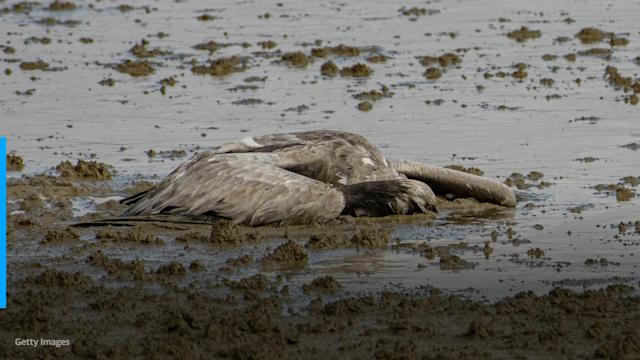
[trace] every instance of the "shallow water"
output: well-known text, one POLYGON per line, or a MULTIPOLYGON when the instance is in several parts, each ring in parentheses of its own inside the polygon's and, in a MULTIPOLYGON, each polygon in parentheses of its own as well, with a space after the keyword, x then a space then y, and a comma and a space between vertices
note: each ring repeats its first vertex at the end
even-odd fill
MULTIPOLYGON (((640 67, 632 60, 640 54, 640 35, 636 25, 640 4, 635 1, 564 1, 506 2, 490 1, 444 1, 419 4, 363 1, 325 2, 283 1, 280 7, 276 3, 219 1, 153 2, 149 13, 139 8, 122 14, 116 7, 123 2, 102 2, 59 14, 37 9, 28 14, 4 14, 0 22, 0 32, 16 52, 2 55, 2 67, 14 71, 10 76, 0 75, 0 133, 9 137, 8 148, 26 158, 25 174, 48 171, 62 160, 94 157, 115 167, 118 185, 139 177, 163 176, 185 159, 149 159, 144 151, 206 148, 244 136, 322 128, 359 132, 378 144, 389 157, 418 160, 438 165, 458 164, 482 168, 488 177, 504 179, 513 172, 541 171, 550 188, 519 190, 521 200, 516 211, 497 218, 480 215, 458 216, 444 210, 434 225, 397 227, 395 235, 403 242, 428 241, 432 246, 464 241, 481 247, 495 229, 500 228, 493 254, 486 260, 481 252, 462 252, 461 257, 478 264, 474 270, 443 271, 434 263, 406 251, 340 251, 312 254, 310 266, 298 277, 302 281, 328 272, 355 290, 428 285, 457 290, 472 288, 481 296, 493 298, 524 289, 545 290, 558 280, 624 277, 636 284, 640 277, 638 256, 639 232, 621 235, 612 224, 640 220, 638 198, 619 203, 613 195, 595 193, 593 185, 615 183, 624 176, 640 176, 640 152, 620 146, 640 142, 639 107, 621 101, 627 95, 609 86, 603 75, 606 65, 615 65, 623 75, 635 77, 640 67), (370 46, 391 58, 384 64, 369 64, 375 74, 366 80, 322 77, 319 68, 326 59, 317 59, 305 69, 295 69, 251 54, 262 49, 255 43, 271 38, 282 52, 301 50, 308 54, 312 46, 303 46, 319 39, 326 45, 370 46), (147 37, 151 45, 174 53, 156 58, 156 74, 136 79, 106 66, 134 56, 127 52, 136 41, 159 32, 169 33, 168 38, 147 37), (573 35, 589 25, 629 38, 630 45, 614 48, 611 60, 580 56, 572 63, 561 56, 594 47, 610 48, 606 42, 583 46, 573 35), (218 78, 191 74, 189 62, 232 55, 251 56, 248 71, 218 78), (416 56, 437 55, 465 48, 459 67, 449 67, 439 80, 427 80, 416 56), (386 84, 395 95, 373 103, 371 112, 360 112, 353 94, 378 88, 386 84), (527 79, 484 78, 484 72, 513 72, 512 64, 526 62, 527 79), (543 36, 520 44, 504 34, 524 26, 541 31, 543 36), (15 59, 30 61, 41 59, 63 71, 21 71, 15 59), (251 43, 253 47, 227 46, 210 55, 191 47, 209 40, 230 44, 251 43), (83 21, 76 27, 38 25, 33 20, 49 16, 83 21), (397 10, 404 5, 440 10, 412 21, 397 10), (179 83, 161 95, 159 80, 174 74, 179 83), (603 258, 620 265, 587 267, 584 260, 603 258), (23 45, 26 38, 47 35, 53 43, 23 45), (515 246, 504 233, 511 226, 517 237, 531 242, 515 246), (544 258, 531 260, 526 253, 534 247, 544 250, 544 258), (233 102, 252 98, 264 101, 257 105, 238 105, 233 102), (195 18, 204 12, 219 18, 204 23, 195 18), (258 90, 228 91, 239 85, 258 85, 258 90), (105 77, 117 80, 114 88, 97 84, 105 77), (252 76, 268 77, 265 82, 247 83, 242 80, 252 76), (556 80, 552 88, 539 85, 542 77, 556 80), (444 99, 443 105, 426 105, 425 100, 444 99), (555 61, 542 61, 542 54, 559 55, 555 61), (32 96, 16 95, 15 91, 36 90, 32 96), (77 41, 81 36, 95 39, 91 45, 77 41), (559 35, 572 38, 566 43, 553 42, 559 35), (585 205, 586 209, 577 215, 568 209, 585 205), (575 161, 588 156, 598 160, 588 163, 575 161), (524 206, 528 201, 537 206, 529 211, 524 206), (272 15, 266 19, 257 17, 268 12, 272 15), (545 99, 558 93, 559 99, 545 99)), ((330 58, 340 67, 364 61, 366 55, 355 58, 330 58)), ((9 252, 15 259, 31 256, 16 247, 9 252)))

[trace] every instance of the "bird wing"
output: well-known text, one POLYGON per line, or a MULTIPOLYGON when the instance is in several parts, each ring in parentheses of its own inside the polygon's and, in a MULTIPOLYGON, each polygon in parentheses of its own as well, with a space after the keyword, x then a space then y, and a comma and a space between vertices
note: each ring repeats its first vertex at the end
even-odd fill
POLYGON ((354 133, 328 130, 316 130, 303 132, 270 134, 254 137, 248 137, 236 142, 224 144, 215 151, 219 153, 278 153, 281 159, 286 159, 290 166, 279 166, 289 170, 320 181, 335 185, 346 185, 369 181, 391 180, 404 178, 388 162, 377 147, 362 136, 354 133))
POLYGON ((165 213, 188 215, 214 214, 218 216, 231 219, 235 222, 253 226, 271 223, 306 223, 326 220, 337 217, 344 207, 344 198, 341 192, 329 185, 284 169, 277 166, 287 164, 274 154, 250 153, 228 154, 202 153, 178 167, 153 190, 144 195, 126 211, 124 215, 141 215, 165 213))

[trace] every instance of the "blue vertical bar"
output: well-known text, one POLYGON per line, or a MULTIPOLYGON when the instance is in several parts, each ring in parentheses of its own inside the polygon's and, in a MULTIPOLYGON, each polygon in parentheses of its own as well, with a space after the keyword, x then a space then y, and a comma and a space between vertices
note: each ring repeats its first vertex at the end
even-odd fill
POLYGON ((7 280, 6 239, 6 191, 6 138, 0 136, 0 309, 6 308, 6 284, 7 280))

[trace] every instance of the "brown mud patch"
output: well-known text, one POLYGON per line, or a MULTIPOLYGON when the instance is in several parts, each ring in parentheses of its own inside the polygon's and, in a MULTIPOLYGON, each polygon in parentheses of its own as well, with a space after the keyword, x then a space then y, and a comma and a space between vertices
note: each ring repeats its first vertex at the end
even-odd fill
POLYGON ((368 77, 373 74, 373 70, 365 64, 359 63, 352 66, 343 67, 339 72, 342 77, 354 77, 359 78, 368 77))
POLYGON ((541 30, 532 30, 525 26, 524 26, 519 29, 511 31, 512 32, 507 33, 507 37, 521 43, 529 40, 536 39, 541 37, 541 30))
POLYGON ((109 227, 99 230, 96 234, 95 238, 103 243, 132 243, 140 245, 165 245, 164 241, 155 235, 155 233, 144 225, 138 225, 131 229, 121 230, 116 230, 111 227, 109 227))
POLYGON ((47 10, 52 11, 69 11, 74 10, 77 8, 76 4, 71 2, 65 1, 53 0, 55 1, 51 2, 47 8, 47 10))
POLYGON ((575 36, 577 38, 584 44, 590 44, 600 42, 606 38, 610 38, 614 37, 614 33, 606 32, 597 28, 592 27, 588 27, 580 30, 575 36))
POLYGON ((164 51, 159 48, 149 48, 149 42, 143 38, 140 43, 136 44, 128 51, 133 55, 139 58, 150 58, 154 57, 168 54, 168 52, 164 51))
POLYGON ((48 70, 50 65, 48 63, 41 60, 36 60, 38 61, 26 62, 21 62, 19 66, 21 70, 26 71, 44 70, 48 70))
POLYGON ((281 61, 292 67, 302 68, 306 68, 310 64, 312 63, 313 59, 300 51, 296 52, 292 52, 286 53, 281 56, 281 61))
POLYGON ((331 61, 330 61, 323 63, 321 66, 321 73, 323 76, 332 77, 336 77, 339 72, 339 68, 331 61))
POLYGON ((390 239, 391 231, 382 227, 368 226, 359 226, 350 234, 342 232, 338 233, 321 233, 311 235, 305 247, 314 250, 326 250, 340 248, 358 247, 371 248, 382 248, 386 247, 390 239))
POLYGON ((332 276, 324 276, 313 279, 309 284, 303 284, 303 291, 306 293, 335 293, 341 291, 343 288, 341 284, 332 276))
POLYGON ((360 55, 361 53, 360 49, 356 47, 350 46, 343 44, 333 47, 311 48, 311 55, 315 57, 324 58, 332 55, 340 57, 355 57, 360 55))
POLYGON ((7 154, 6 157, 6 170, 9 171, 20 171, 24 169, 24 162, 23 158, 17 155, 13 154, 7 154))
POLYGON ((203 75, 207 74, 213 76, 224 76, 229 75, 233 73, 245 71, 247 69, 246 60, 240 57, 236 56, 221 58, 213 60, 207 65, 195 65, 190 69, 194 74, 203 75))
POLYGON ((261 259, 262 266, 285 265, 298 266, 305 265, 308 260, 308 256, 302 247, 292 240, 288 240, 261 259))
POLYGON ((122 73, 128 74, 134 77, 147 76, 155 73, 155 70, 149 61, 145 60, 141 61, 135 61, 127 59, 122 62, 123 63, 116 64, 115 69, 122 73))
POLYGON ((70 228, 61 229, 57 230, 55 229, 47 231, 41 243, 49 245, 54 244, 60 244, 78 242, 80 241, 80 235, 74 229, 70 228))
POLYGON ((90 161, 78 160, 75 165, 68 161, 64 161, 58 164, 55 169, 59 173, 61 177, 78 179, 99 180, 108 180, 112 178, 112 168, 106 164, 94 161, 90 161))

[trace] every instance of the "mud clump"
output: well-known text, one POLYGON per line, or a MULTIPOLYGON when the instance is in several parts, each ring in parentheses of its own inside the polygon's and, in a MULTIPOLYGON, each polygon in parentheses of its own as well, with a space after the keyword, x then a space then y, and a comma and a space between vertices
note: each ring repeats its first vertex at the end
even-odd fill
POLYGON ((128 74, 134 77, 147 76, 155 73, 155 70, 149 61, 145 60, 141 61, 134 61, 127 59, 121 63, 116 65, 115 69, 122 73, 128 74))
POLYGON ((386 63, 388 59, 388 57, 382 54, 374 54, 366 58, 367 62, 374 63, 386 63))
POLYGON ((629 44, 629 40, 627 38, 621 37, 612 37, 609 42, 609 45, 613 47, 614 46, 625 46, 629 44))
POLYGON ((390 230, 384 228, 372 227, 361 227, 356 230, 350 240, 350 242, 353 246, 371 248, 382 248, 386 247, 390 239, 391 234, 390 230))
POLYGON ((373 74, 373 70, 365 64, 359 63, 352 66, 343 67, 340 71, 340 75, 343 77, 351 77, 362 78, 371 76, 373 74))
POLYGON ((102 80, 97 83, 102 86, 107 86, 111 87, 115 86, 116 82, 115 79, 111 78, 106 78, 102 80))
POLYGON ((622 187, 623 188, 620 188, 616 189, 616 200, 620 202, 626 201, 630 201, 631 199, 635 197, 635 193, 630 189, 622 187))
POLYGON ((527 251, 527 255, 532 258, 539 258, 543 257, 545 253, 544 252, 542 249, 538 248, 532 248, 527 251))
POLYGON ((363 112, 367 112, 373 109, 373 105, 371 102, 367 101, 363 101, 359 103, 358 102, 357 109, 363 112))
POLYGON ((376 227, 359 227, 350 235, 342 233, 330 234, 321 233, 310 236, 309 240, 304 247, 315 250, 326 250, 347 247, 385 248, 390 239, 391 231, 387 229, 376 227))
POLYGON ((278 264, 283 265, 302 265, 306 264, 308 260, 308 256, 302 247, 292 240, 289 240, 277 247, 273 252, 262 258, 261 261, 263 265, 278 264))
POLYGON ((205 22, 208 21, 212 21, 216 19, 218 17, 208 14, 203 14, 198 16, 195 18, 199 21, 205 22))
POLYGON ((78 272, 72 274, 65 272, 52 269, 48 269, 31 280, 35 284, 46 287, 57 287, 66 289, 79 288, 84 288, 91 284, 92 280, 89 277, 78 272))
POLYGON ((311 55, 315 57, 324 58, 328 56, 333 55, 341 57, 355 57, 360 55, 360 50, 356 47, 349 46, 347 45, 341 44, 334 47, 329 47, 313 48, 311 51, 311 55))
POLYGON ((135 7, 131 5, 127 4, 122 4, 117 7, 117 8, 120 12, 124 13, 129 12, 135 9, 135 7))
POLYGON ((451 254, 447 253, 445 254, 440 254, 439 266, 441 270, 457 270, 472 269, 477 265, 475 263, 467 261, 456 255, 451 254))
POLYGON ((583 56, 596 57, 601 58, 606 60, 610 60, 613 53, 614 52, 610 49, 606 48, 592 48, 587 50, 581 51, 578 52, 578 55, 583 56))
POLYGON ((45 70, 49 69, 49 65, 48 63, 41 60, 36 60, 38 61, 28 62, 21 62, 19 66, 21 70, 26 71, 45 70))
POLYGON ((292 67, 305 68, 313 61, 312 58, 306 55, 300 51, 296 51, 298 52, 293 52, 282 54, 281 61, 292 67))
POLYGON ((256 274, 256 275, 238 280, 239 281, 226 280, 225 285, 233 289, 251 292, 263 292, 267 290, 269 285, 269 282, 265 276, 261 274, 256 274))
POLYGON ((507 33, 507 37, 521 43, 532 39, 536 39, 541 37, 541 30, 532 30, 524 26, 519 29, 511 31, 512 32, 507 33))
POLYGON ((112 276, 119 279, 126 279, 143 280, 146 278, 146 274, 144 270, 144 264, 141 260, 125 261, 110 258, 102 253, 101 251, 97 251, 86 258, 86 263, 102 269, 106 271, 108 275, 112 276))
POLYGON ((71 2, 56 0, 49 4, 47 10, 52 11, 68 11, 75 10, 77 6, 73 3, 71 2))
POLYGON ((393 97, 394 93, 390 91, 388 87, 382 84, 380 91, 373 89, 369 91, 361 92, 352 96, 354 99, 366 101, 378 101, 384 98, 388 98, 393 97))
POLYGON ((186 270, 184 266, 180 263, 176 262, 172 262, 161 266, 155 271, 155 274, 160 276, 167 277, 181 277, 186 275, 186 270))
POLYGON ((417 57, 421 65, 426 66, 431 66, 437 64, 442 67, 447 67, 460 64, 462 61, 461 57, 454 53, 445 53, 439 56, 421 56, 417 57))
POLYGON ((467 332, 466 331, 465 336, 472 338, 480 339, 484 339, 493 338, 495 335, 495 330, 491 327, 485 322, 481 320, 474 320, 470 322, 467 332))
POLYGON ((121 231, 116 231, 109 227, 100 231, 96 235, 96 239, 106 243, 107 241, 117 243, 134 243, 142 245, 163 245, 165 244, 163 240, 150 233, 142 226, 135 226, 133 229, 121 231))
POLYGON ((193 48, 197 50, 208 51, 212 53, 216 51, 222 47, 226 47, 228 45, 224 44, 221 44, 214 41, 207 41, 209 42, 205 42, 197 44, 193 48))
POLYGON ((262 41, 257 43, 258 47, 259 46, 263 49, 268 50, 277 47, 277 43, 271 40, 267 40, 269 41, 262 41))
POLYGON ((190 231, 186 233, 176 237, 174 241, 182 243, 201 242, 206 242, 210 239, 210 235, 207 235, 197 231, 190 231))
POLYGON ((130 53, 139 58, 150 58, 158 56, 167 54, 168 53, 158 48, 154 48, 150 49, 148 48, 149 42, 143 38, 140 43, 133 46, 129 51, 130 53))
POLYGON ((23 158, 17 155, 13 154, 7 154, 6 157, 6 170, 9 171, 22 171, 24 168, 24 162, 23 158))
POLYGON ((436 80, 442 77, 442 70, 438 69, 440 68, 430 67, 432 68, 427 68, 424 74, 423 75, 429 80, 436 80))
POLYGON ((214 223, 211 227, 210 236, 207 243, 211 244, 228 245, 236 245, 250 242, 254 242, 259 239, 259 235, 247 233, 243 227, 230 221, 220 220, 214 223))
POLYGON ((603 31, 597 28, 589 27, 580 30, 575 36, 577 38, 584 44, 590 44, 600 42, 607 38, 611 38, 614 36, 613 33, 603 31))
POLYGON ((70 228, 66 228, 61 230, 48 230, 45 235, 44 239, 40 242, 43 244, 60 244, 67 243, 76 242, 80 241, 80 235, 74 230, 70 228))
POLYGON ((322 233, 318 234, 311 235, 308 241, 304 247, 315 250, 325 250, 348 246, 349 241, 347 237, 343 234, 329 234, 322 233))
POLYGON ((55 169, 59 173, 61 177, 88 180, 108 180, 112 178, 111 166, 99 162, 78 160, 75 166, 70 162, 65 160, 57 165, 55 169))
POLYGON ((338 75, 339 70, 337 66, 331 61, 330 61, 323 63, 320 70, 321 70, 321 74, 324 76, 330 77, 334 77, 338 75))
POLYGON ((311 283, 303 285, 303 291, 306 293, 317 292, 334 293, 338 292, 342 290, 342 286, 334 277, 330 276, 326 276, 322 277, 319 277, 312 280, 311 283))
POLYGON ((245 71, 247 68, 246 61, 241 58, 237 56, 231 56, 233 57, 221 58, 211 61, 209 65, 195 65, 190 69, 194 74, 203 75, 207 74, 213 76, 224 76, 229 75, 233 73, 245 71))
POLYGON ((626 91, 631 88, 635 91, 637 87, 638 91, 640 93, 640 81, 634 83, 634 79, 631 77, 623 76, 616 67, 612 66, 607 66, 605 69, 605 77, 611 85, 617 88, 621 88, 626 91))
POLYGON ((445 168, 463 172, 471 174, 480 176, 484 175, 484 173, 481 169, 474 167, 465 167, 461 165, 448 165, 450 166, 445 166, 445 168))
POLYGON ((401 15, 405 16, 410 17, 411 21, 421 16, 433 15, 438 13, 441 11, 434 9, 430 9, 414 7, 409 8, 403 7, 398 10, 399 11, 401 15))

